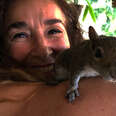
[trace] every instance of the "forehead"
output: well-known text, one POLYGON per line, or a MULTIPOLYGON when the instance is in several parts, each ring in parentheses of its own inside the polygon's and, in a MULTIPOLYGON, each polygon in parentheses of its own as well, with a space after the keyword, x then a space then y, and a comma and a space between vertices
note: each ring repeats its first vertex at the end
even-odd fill
POLYGON ((42 21, 50 18, 56 18, 62 20, 64 23, 65 21, 65 17, 59 6, 53 1, 55 0, 15 0, 14 3, 13 3, 10 5, 6 14, 6 25, 8 25, 15 22, 20 21, 25 21, 30 23, 30 19, 31 20, 33 24, 33 21, 36 22, 36 20, 42 21))

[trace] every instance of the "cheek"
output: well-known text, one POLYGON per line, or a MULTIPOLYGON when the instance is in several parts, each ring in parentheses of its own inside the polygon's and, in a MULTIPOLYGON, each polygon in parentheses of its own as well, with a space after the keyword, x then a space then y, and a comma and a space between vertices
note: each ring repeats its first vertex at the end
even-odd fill
POLYGON ((54 40, 54 42, 51 42, 51 43, 54 49, 55 48, 63 50, 62 49, 70 48, 70 45, 69 40, 67 34, 65 34, 65 35, 57 40, 54 40))
POLYGON ((65 33, 64 37, 63 41, 64 39, 64 43, 66 47, 66 48, 70 48, 70 46, 69 39, 67 33, 66 35, 65 33))
POLYGON ((12 57, 17 60, 20 61, 24 59, 28 54, 31 50, 31 45, 27 44, 17 43, 19 44, 12 44, 10 48, 10 52, 12 57))
POLYGON ((63 30, 65 30, 62 37, 60 38, 58 42, 59 48, 61 47, 64 48, 70 48, 70 45, 68 35, 65 29, 63 30))

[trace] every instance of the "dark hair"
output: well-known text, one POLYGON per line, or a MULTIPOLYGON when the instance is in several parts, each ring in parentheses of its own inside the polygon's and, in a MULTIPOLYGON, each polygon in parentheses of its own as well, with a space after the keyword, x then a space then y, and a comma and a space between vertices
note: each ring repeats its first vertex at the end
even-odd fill
POLYGON ((82 8, 82 6, 81 5, 77 5, 73 3, 70 4, 65 1, 67 0, 55 0, 55 1, 61 9, 65 15, 67 20, 67 22, 66 27, 70 43, 72 44, 70 45, 74 45, 73 46, 78 44, 79 43, 83 40, 82 34, 82 30, 81 30, 79 22, 79 18, 82 8))
MULTIPOLYGON (((69 39, 69 40, 72 46, 73 45, 78 44, 82 39, 81 29, 79 25, 78 19, 81 11, 81 6, 80 6, 73 4, 69 4, 65 1, 67 0, 53 0, 61 9, 63 12, 67 20, 66 27, 69 39)), ((1 0, 0 3, 0 50, 2 46, 3 48, 4 46, 4 38, 3 40, 4 32, 3 34, 4 28, 4 23, 5 15, 8 9, 8 6, 14 2, 14 0, 1 0)))

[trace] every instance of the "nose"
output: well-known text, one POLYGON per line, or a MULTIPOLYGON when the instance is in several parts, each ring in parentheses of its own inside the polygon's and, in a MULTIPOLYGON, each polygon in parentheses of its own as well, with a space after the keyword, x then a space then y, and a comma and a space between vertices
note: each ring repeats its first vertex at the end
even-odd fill
POLYGON ((36 38, 35 37, 33 44, 33 46, 31 51, 31 55, 35 56, 39 56, 40 57, 45 58, 49 56, 53 53, 52 47, 48 45, 50 44, 48 43, 47 39, 43 36, 40 37, 40 36, 36 38))

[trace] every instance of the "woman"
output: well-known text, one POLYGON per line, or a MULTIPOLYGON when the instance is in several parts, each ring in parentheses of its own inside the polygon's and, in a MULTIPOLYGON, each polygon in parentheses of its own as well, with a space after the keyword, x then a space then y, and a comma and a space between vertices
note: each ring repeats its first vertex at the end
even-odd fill
POLYGON ((3 49, 9 53, 9 57, 10 56, 24 66, 21 67, 27 71, 27 72, 32 74, 38 79, 45 80, 45 78, 53 77, 54 73, 54 65, 55 59, 59 52, 70 47, 70 44, 76 43, 76 37, 77 39, 78 44, 82 38, 81 33, 81 31, 79 27, 77 29, 78 21, 78 15, 79 13, 75 10, 79 10, 73 5, 68 4, 63 0, 59 2, 58 0, 33 0, 35 1, 29 0, 6 0, 6 2, 4 2, 3 16, 1 20, 2 21, 1 34, 1 38, 2 48, 0 49, 3 49))
MULTIPOLYGON (((54 63, 55 58, 61 50, 68 48, 76 43, 76 37, 78 43, 81 39, 81 33, 80 29, 75 26, 78 22, 78 18, 76 12, 76 8, 71 9, 73 6, 68 5, 64 0, 8 0, 4 5, 3 9, 1 23, 1 37, 0 41, 1 46, 0 47, 6 52, 14 59, 22 64, 24 68, 28 69, 27 72, 32 74, 34 70, 40 72, 38 75, 38 78, 46 78, 46 79, 50 78, 54 75, 53 72, 53 68, 51 68, 54 63), (32 72, 29 71, 33 70, 32 72)), ((1 116, 71 116, 69 115, 76 116, 103 116, 110 115, 115 116, 115 88, 112 84, 106 83, 102 80, 95 78, 81 82, 81 96, 75 100, 74 104, 70 104, 64 97, 64 94, 69 83, 66 82, 56 86, 47 86, 42 83, 19 83, 3 84, 5 85, 0 84, 0 110, 1 116)))

